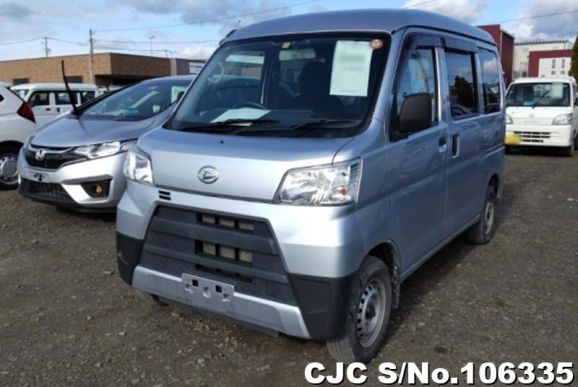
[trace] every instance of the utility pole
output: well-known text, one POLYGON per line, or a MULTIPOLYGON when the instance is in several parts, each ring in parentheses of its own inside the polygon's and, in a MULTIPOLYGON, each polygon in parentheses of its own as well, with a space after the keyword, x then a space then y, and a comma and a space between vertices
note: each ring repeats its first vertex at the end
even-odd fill
POLYGON ((151 36, 149 37, 150 43, 150 55, 153 56, 153 49, 152 42, 155 37, 156 36, 151 36))
POLYGON ((48 37, 43 37, 44 43, 45 58, 46 57, 48 57, 50 53, 50 49, 48 47, 48 37))
POLYGON ((94 31, 91 29, 89 29, 89 61, 88 65, 89 73, 89 82, 93 84, 95 83, 94 74, 94 70, 93 66, 94 62, 94 38, 93 40, 94 31))

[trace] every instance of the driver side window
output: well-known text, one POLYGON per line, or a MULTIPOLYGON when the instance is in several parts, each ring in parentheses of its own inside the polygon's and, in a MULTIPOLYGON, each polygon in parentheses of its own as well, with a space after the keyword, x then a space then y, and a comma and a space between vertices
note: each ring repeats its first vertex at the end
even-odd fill
POLYGON ((432 101, 431 127, 439 120, 437 116, 438 108, 436 85, 436 75, 435 52, 433 47, 416 47, 407 56, 399 72, 397 86, 395 93, 397 104, 397 112, 398 116, 406 98, 412 95, 425 93, 429 95, 432 101))

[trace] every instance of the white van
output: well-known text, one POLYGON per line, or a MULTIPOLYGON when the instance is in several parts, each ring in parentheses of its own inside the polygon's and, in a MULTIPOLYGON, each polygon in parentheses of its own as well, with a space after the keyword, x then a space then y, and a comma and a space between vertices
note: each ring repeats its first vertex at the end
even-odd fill
MULTIPOLYGON (((70 110, 72 107, 69 96, 66 90, 64 83, 35 83, 31 84, 24 84, 10 87, 15 92, 32 107, 39 128, 59 115, 70 110)), ((102 93, 95 84, 81 84, 71 83, 69 86, 75 97, 74 102, 77 106, 94 98, 102 93)))
POLYGON ((576 98, 577 86, 574 78, 566 77, 559 78, 523 78, 515 80, 508 89, 506 100, 507 105, 506 128, 506 135, 505 142, 508 147, 521 145, 526 146, 537 146, 560 147, 564 148, 564 153, 568 156, 572 156, 575 148, 578 125, 578 98, 576 98))

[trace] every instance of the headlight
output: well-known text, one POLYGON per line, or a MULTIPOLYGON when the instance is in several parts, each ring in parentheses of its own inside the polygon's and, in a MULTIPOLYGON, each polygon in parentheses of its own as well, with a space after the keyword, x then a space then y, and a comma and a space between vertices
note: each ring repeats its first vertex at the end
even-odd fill
POLYGON ((297 205, 338 205, 345 204, 356 201, 358 195, 361 164, 360 160, 356 160, 350 162, 342 163, 330 166, 324 166, 290 170, 285 176, 281 184, 278 194, 278 200, 283 203, 287 203, 297 205))
POLYGON ((151 185, 154 185, 152 166, 151 161, 149 156, 134 145, 127 153, 123 170, 124 174, 127 179, 151 185))
POLYGON ((508 114, 506 114, 506 120, 505 118, 506 124, 513 124, 513 120, 511 116, 508 114))
POLYGON ((573 118, 573 114, 569 113, 571 114, 563 114, 556 117, 554 119, 552 123, 554 125, 568 125, 572 123, 573 118))
POLYGON ((114 141, 105 143, 80 146, 74 148, 70 152, 90 159, 92 159, 115 155, 115 154, 126 151, 129 147, 135 143, 135 141, 130 141, 124 142, 114 141))

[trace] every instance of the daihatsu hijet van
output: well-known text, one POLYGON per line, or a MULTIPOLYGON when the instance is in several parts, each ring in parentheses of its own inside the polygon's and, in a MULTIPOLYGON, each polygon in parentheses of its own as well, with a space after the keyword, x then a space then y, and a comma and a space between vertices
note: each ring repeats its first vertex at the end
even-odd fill
POLYGON ((508 147, 521 145, 526 146, 538 146, 561 147, 566 155, 571 157, 574 153, 578 128, 578 103, 576 81, 568 76, 561 78, 522 78, 514 81, 508 89, 506 100, 507 105, 506 116, 506 143, 508 147))
POLYGON ((384 342, 391 310, 399 305, 400 284, 439 249, 463 232, 477 245, 489 242, 496 228, 496 206, 503 180, 504 146, 503 86, 497 51, 491 36, 478 28, 432 13, 403 10, 371 10, 310 14, 263 22, 232 32, 211 58, 165 125, 142 136, 126 157, 125 173, 130 181, 117 209, 119 273, 125 282, 161 301, 172 301, 286 335, 328 342, 330 353, 339 360, 371 361, 384 342))

